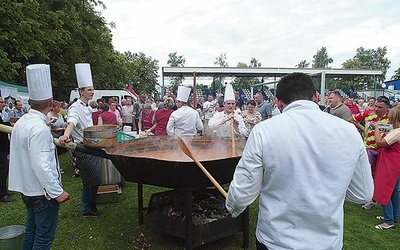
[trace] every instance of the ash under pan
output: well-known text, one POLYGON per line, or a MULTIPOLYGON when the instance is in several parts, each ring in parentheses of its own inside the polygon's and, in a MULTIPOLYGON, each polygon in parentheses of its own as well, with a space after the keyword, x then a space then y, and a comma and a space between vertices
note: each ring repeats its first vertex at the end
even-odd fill
MULTIPOLYGON (((115 166, 124 178, 128 181, 159 186, 175 188, 180 187, 203 187, 212 186, 212 184, 193 161, 193 160, 184 154, 180 148, 178 142, 178 137, 174 136, 161 136, 157 137, 150 137, 121 143, 115 147, 106 149, 106 151, 115 166)), ((237 156, 232 156, 232 146, 230 138, 219 138, 203 136, 186 136, 182 137, 189 146, 196 157, 216 180, 221 184, 228 183, 232 180, 233 174, 237 164, 242 154, 246 140, 235 140, 237 156)))
MULTIPOLYGON (((225 199, 217 193, 213 193, 204 191, 194 191, 192 194, 192 222, 196 225, 203 225, 229 217, 231 217, 225 206, 225 199)), ((155 212, 175 220, 184 221, 186 217, 185 215, 184 200, 185 199, 183 195, 176 191, 174 192, 168 192, 163 195, 158 194, 153 196, 148 209, 148 213, 155 212)))
POLYGON ((231 217, 224 207, 225 201, 215 189, 208 189, 194 190, 188 193, 183 189, 181 190, 173 190, 152 194, 147 211, 145 215, 145 224, 153 229, 178 238, 185 239, 186 249, 191 249, 222 238, 228 237, 237 233, 243 231, 243 247, 248 248, 248 210, 241 214, 235 218, 231 217), (185 215, 185 211, 192 211, 189 215, 185 215), (191 209, 188 209, 188 204, 191 209))

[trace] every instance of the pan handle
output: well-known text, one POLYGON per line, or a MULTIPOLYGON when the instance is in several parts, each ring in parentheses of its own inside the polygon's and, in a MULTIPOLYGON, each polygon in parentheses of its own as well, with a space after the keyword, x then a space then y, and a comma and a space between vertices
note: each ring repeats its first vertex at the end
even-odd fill
POLYGON ((112 131, 112 133, 116 133, 120 131, 121 131, 121 127, 118 126, 117 128, 112 131))
POLYGON ((97 144, 101 141, 99 139, 93 138, 85 138, 85 140, 86 140, 91 144, 97 144))

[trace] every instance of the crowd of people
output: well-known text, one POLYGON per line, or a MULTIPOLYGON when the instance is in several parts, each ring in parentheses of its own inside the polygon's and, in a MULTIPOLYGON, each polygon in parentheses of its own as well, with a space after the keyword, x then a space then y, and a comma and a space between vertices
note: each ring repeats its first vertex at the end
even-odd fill
MULTIPOLYGON (((375 217, 382 222, 374 227, 379 230, 392 229, 398 219, 400 204, 400 166, 398 162, 400 154, 400 106, 390 107, 389 99, 384 96, 369 98, 366 103, 363 99, 343 98, 338 90, 331 91, 326 97, 324 104, 320 103, 313 81, 308 75, 297 73, 290 74, 282 78, 277 85, 276 100, 266 101, 260 92, 245 103, 228 83, 223 94, 201 98, 194 104, 190 87, 179 86, 176 96, 170 92, 160 103, 152 102, 143 91, 135 101, 129 98, 122 100, 122 104, 115 98, 93 100, 94 89, 89 64, 75 64, 80 98, 67 104, 53 100, 48 65, 32 65, 27 71, 30 110, 24 112, 20 101, 15 101, 15 108, 6 110, 4 100, 0 97, 0 123, 14 126, 12 136, 1 132, 0 159, 0 202, 11 202, 15 200, 10 191, 20 192, 27 209, 27 230, 24 237, 24 246, 50 247, 55 233, 59 204, 69 199, 69 195, 63 188, 61 182, 61 170, 58 164, 55 144, 53 138, 58 138, 61 144, 70 142, 83 143, 83 129, 90 126, 108 124, 117 125, 146 136, 197 135, 246 138, 247 143, 228 191, 226 207, 235 218, 260 196, 257 232, 257 249, 293 248, 312 249, 315 245, 319 249, 341 249, 343 245, 343 203, 345 199, 363 205, 362 209, 370 209, 381 203, 383 212, 375 217), (44 213, 38 213, 36 207, 39 202, 47 203, 44 213), (9 174, 8 188, 6 183, 9 174)), ((72 154, 82 180, 82 206, 81 213, 83 217, 100 217, 96 204, 97 189, 101 183, 100 157, 74 150, 72 154)))

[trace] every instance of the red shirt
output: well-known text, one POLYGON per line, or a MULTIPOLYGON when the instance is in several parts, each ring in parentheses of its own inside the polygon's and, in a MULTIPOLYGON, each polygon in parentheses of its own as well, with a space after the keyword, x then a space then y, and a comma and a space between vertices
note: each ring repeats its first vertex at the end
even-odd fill
POLYGON ((346 104, 346 105, 350 110, 352 113, 352 114, 356 114, 360 113, 360 111, 357 105, 353 104, 354 105, 350 105, 346 104))
POLYGON ((100 115, 102 118, 103 124, 106 124, 117 125, 117 118, 115 114, 116 113, 106 111, 106 112, 101 113, 100 115))
POLYGON ((167 135, 166 128, 169 118, 174 110, 170 109, 169 110, 165 109, 160 109, 155 112, 155 120, 157 124, 155 129, 154 134, 156 136, 165 136, 167 135))
POLYGON ((141 121, 142 123, 142 131, 150 129, 153 125, 153 117, 155 112, 152 109, 149 115, 146 115, 144 111, 142 111, 141 121))
POLYGON ((96 112, 92 112, 92 115, 93 125, 98 125, 98 118, 102 112, 103 111, 94 111, 96 112))

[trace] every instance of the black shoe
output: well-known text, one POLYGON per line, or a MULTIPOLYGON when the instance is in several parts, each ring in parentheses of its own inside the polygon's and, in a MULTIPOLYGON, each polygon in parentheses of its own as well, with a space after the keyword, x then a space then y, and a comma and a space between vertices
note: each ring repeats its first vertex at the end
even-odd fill
POLYGON ((101 214, 99 212, 95 212, 91 211, 90 212, 82 214, 82 217, 86 218, 87 217, 99 217, 101 214))
POLYGON ((0 198, 0 202, 11 202, 15 201, 15 199, 7 195, 4 196, 0 198))

